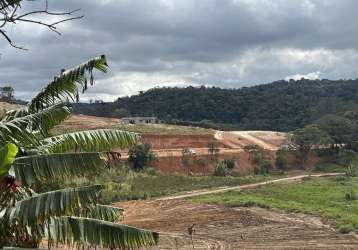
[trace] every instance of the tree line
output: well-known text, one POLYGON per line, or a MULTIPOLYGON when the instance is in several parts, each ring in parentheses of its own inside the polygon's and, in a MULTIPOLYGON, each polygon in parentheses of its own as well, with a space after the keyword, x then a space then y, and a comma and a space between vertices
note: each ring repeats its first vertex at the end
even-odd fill
POLYGON ((113 102, 107 103, 98 101, 90 104, 81 103, 73 105, 75 113, 111 117, 138 116, 155 116, 169 123, 173 123, 231 130, 236 129, 291 131, 315 122, 328 114, 342 116, 349 111, 354 112, 358 111, 358 80, 312 80, 302 79, 298 81, 277 81, 272 83, 237 89, 226 89, 215 87, 156 88, 128 97, 122 97, 113 102))

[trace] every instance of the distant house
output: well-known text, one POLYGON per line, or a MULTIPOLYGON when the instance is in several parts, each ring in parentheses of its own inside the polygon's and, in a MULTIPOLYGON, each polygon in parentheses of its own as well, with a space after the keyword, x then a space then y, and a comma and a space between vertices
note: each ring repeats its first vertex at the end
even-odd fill
POLYGON ((10 86, 3 86, 5 87, 0 87, 0 98, 2 99, 6 99, 8 100, 13 99, 14 95, 14 89, 10 86))
POLYGON ((150 124, 159 123, 159 120, 155 117, 125 117, 121 118, 121 120, 124 124, 150 124))

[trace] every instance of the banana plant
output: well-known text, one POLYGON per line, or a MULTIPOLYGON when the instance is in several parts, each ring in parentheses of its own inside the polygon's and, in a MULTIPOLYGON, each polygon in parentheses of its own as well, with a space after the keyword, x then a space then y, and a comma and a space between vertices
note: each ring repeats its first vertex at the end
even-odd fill
POLYGON ((7 112, 5 116, 0 122, 0 247, 38 248, 45 238, 49 248, 61 244, 71 247, 102 247, 114 249, 133 249, 157 244, 159 236, 156 232, 132 227, 116 223, 123 212, 121 208, 97 204, 103 185, 95 185, 57 190, 43 193, 36 193, 33 187, 44 182, 49 183, 75 177, 98 173, 102 169, 107 168, 109 162, 119 156, 111 151, 113 147, 125 149, 135 145, 138 139, 136 134, 119 130, 107 129, 76 132, 51 137, 50 129, 59 124, 71 114, 71 107, 68 100, 76 101, 79 97, 79 92, 85 92, 89 86, 94 84, 93 70, 106 72, 108 67, 105 56, 101 56, 90 60, 70 70, 63 71, 34 97, 25 109, 7 112))

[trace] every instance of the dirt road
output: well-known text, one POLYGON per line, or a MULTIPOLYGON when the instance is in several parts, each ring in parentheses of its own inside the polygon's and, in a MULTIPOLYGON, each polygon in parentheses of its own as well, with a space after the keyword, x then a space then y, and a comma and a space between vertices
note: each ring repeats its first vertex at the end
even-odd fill
POLYGON ((182 195, 172 196, 160 198, 157 200, 167 200, 182 199, 197 196, 209 194, 220 193, 235 190, 254 188, 259 187, 265 185, 282 182, 290 182, 300 180, 307 177, 317 177, 332 176, 343 175, 343 173, 323 173, 321 174, 316 174, 308 175, 308 174, 289 177, 272 180, 258 183, 228 187, 221 187, 209 190, 208 189, 202 190, 198 190, 187 193, 182 195))
MULTIPOLYGON (((234 250, 239 249, 324 249, 332 250, 345 249, 358 249, 358 241, 354 235, 346 235, 338 233, 328 225, 327 221, 323 221, 319 218, 307 215, 294 213, 284 213, 279 211, 256 208, 229 208, 221 206, 193 203, 181 198, 202 194, 204 192, 182 196, 168 197, 163 199, 117 203, 116 205, 125 209, 123 223, 160 232, 160 245, 149 249, 230 249, 234 250), (187 231, 194 223, 195 232, 192 241, 187 231)), ((285 181, 293 181, 305 177, 304 175, 277 180, 274 182, 285 181)), ((269 184, 265 182, 241 187, 246 188, 269 184)), ((216 192, 211 189, 210 193, 216 192)))
POLYGON ((275 132, 271 131, 216 131, 215 135, 215 139, 219 141, 230 148, 236 148, 243 149, 246 145, 253 144, 257 145, 264 149, 269 150, 274 150, 272 151, 278 150, 279 146, 278 144, 282 143, 285 139, 284 133, 275 132))

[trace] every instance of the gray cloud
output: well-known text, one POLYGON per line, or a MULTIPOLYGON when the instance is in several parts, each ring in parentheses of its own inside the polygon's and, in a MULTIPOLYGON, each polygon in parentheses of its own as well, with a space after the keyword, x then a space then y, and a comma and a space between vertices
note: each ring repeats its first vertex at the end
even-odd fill
POLYGON ((104 76, 99 74, 99 84, 86 95, 87 99, 99 97, 110 100, 120 95, 133 94, 142 89, 166 85, 204 84, 228 87, 239 87, 268 82, 296 75, 308 75, 320 72, 319 78, 357 78, 356 70, 358 63, 358 25, 354 18, 358 4, 356 0, 200 0, 153 0, 149 1, 133 0, 108 0, 104 1, 82 0, 49 1, 54 9, 63 10, 80 8, 86 18, 62 25, 63 36, 59 37, 41 28, 27 25, 12 27, 9 31, 19 44, 23 44, 30 49, 27 53, 9 47, 4 40, 0 40, 0 51, 2 55, 0 62, 0 83, 12 83, 22 97, 29 98, 63 68, 68 68, 90 57, 103 53, 107 55, 111 68, 110 73, 104 76))

